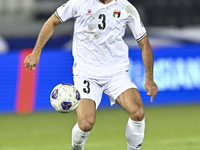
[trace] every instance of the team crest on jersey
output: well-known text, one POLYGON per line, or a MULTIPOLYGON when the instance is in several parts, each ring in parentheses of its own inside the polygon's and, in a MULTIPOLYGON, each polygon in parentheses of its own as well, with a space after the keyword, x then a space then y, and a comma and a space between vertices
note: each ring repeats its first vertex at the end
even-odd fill
POLYGON ((115 10, 113 13, 113 17, 115 18, 119 18, 121 16, 121 12, 119 10, 115 10))

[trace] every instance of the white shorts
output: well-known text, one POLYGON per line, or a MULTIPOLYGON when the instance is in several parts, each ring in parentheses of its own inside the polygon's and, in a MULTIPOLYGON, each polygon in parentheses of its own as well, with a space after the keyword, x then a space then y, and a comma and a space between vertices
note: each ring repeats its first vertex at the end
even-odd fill
POLYGON ((97 109, 100 103, 102 98, 102 94, 104 93, 109 97, 111 106, 115 104, 118 96, 128 89, 133 88, 137 88, 136 86, 130 78, 127 72, 122 72, 115 75, 108 79, 92 79, 87 77, 74 75, 74 86, 79 90, 81 97, 81 98, 90 99, 94 101, 96 105, 96 109, 97 109))

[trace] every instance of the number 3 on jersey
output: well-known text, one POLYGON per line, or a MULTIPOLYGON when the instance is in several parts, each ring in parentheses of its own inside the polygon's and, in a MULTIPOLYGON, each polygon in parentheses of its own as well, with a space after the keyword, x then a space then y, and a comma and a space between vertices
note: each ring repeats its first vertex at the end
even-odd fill
POLYGON ((90 92, 90 85, 89 81, 85 80, 83 82, 86 86, 86 88, 83 88, 83 92, 87 94, 91 93, 90 92))
POLYGON ((100 20, 102 20, 102 23, 100 24, 98 24, 99 29, 104 30, 106 26, 106 18, 105 14, 100 14, 99 17, 100 20))

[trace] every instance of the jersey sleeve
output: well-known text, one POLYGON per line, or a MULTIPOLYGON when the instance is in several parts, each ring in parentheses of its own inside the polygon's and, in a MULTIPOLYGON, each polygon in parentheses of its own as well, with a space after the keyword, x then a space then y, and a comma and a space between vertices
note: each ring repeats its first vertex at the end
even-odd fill
POLYGON ((71 18, 75 17, 77 15, 79 8, 80 5, 79 4, 77 1, 78 0, 69 0, 69 1, 62 5, 63 6, 58 7, 55 13, 58 18, 62 23, 66 21, 71 18))
POLYGON ((127 23, 135 38, 138 43, 140 41, 147 35, 146 30, 142 22, 141 21, 139 14, 135 7, 130 4, 129 6, 129 10, 128 23, 127 23))

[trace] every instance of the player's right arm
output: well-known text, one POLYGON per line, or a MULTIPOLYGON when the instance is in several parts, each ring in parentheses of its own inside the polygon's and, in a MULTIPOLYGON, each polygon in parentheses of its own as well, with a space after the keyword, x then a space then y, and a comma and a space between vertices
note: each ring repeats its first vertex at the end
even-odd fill
POLYGON ((55 27, 61 23, 60 21, 55 14, 55 12, 44 24, 40 32, 35 46, 31 54, 30 54, 25 58, 24 63, 27 68, 31 70, 34 70, 36 65, 38 64, 41 53, 43 48, 52 35, 54 31, 55 27))

